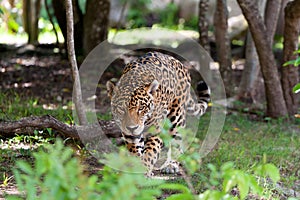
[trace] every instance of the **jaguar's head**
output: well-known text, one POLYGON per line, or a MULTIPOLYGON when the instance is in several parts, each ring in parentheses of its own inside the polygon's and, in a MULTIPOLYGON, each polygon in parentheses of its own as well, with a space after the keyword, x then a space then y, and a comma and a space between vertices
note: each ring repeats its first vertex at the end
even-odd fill
MULTIPOLYGON (((154 102, 156 95, 156 91, 159 87, 159 83, 157 80, 153 80, 150 84, 147 84, 134 89, 130 89, 133 87, 127 87, 123 85, 115 85, 110 81, 106 83, 108 95, 111 99, 111 108, 114 119, 124 134, 129 135, 140 135, 143 131, 145 127, 145 122, 151 115, 154 108, 154 102)), ((130 83, 129 86, 133 86, 130 83)))

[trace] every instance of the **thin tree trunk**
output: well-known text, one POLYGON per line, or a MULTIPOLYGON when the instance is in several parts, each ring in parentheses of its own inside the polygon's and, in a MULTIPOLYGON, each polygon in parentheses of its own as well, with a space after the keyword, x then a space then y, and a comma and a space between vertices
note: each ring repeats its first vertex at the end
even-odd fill
POLYGON ((209 25, 207 17, 208 5, 209 0, 200 0, 199 3, 198 23, 199 41, 200 45, 209 53, 210 53, 209 35, 209 25))
POLYGON ((56 43, 58 46, 59 42, 58 33, 57 33, 53 19, 52 14, 51 15, 50 10, 47 0, 44 0, 45 8, 50 22, 53 28, 54 33, 56 37, 56 43))
MULTIPOLYGON (((293 53, 298 49, 298 40, 300 28, 300 0, 296 0, 288 3, 285 9, 285 15, 284 38, 284 50, 283 48, 284 55, 284 59, 283 57, 284 62, 297 59, 298 55, 293 53)), ((289 65, 282 68, 282 83, 284 91, 284 96, 288 110, 289 114, 291 116, 297 112, 298 106, 298 101, 299 95, 292 93, 292 89, 299 81, 298 68, 292 65, 289 65)))
POLYGON ((263 19, 259 13, 257 5, 251 0, 237 0, 245 17, 248 23, 257 51, 259 58, 262 73, 264 80, 266 92, 267 106, 267 115, 274 118, 280 117, 287 116, 288 112, 283 95, 283 93, 275 60, 274 54, 272 53, 272 49, 271 40, 268 34, 267 29, 263 22, 263 19))
POLYGON ((215 9, 214 19, 215 33, 215 37, 217 48, 217 56, 220 68, 220 72, 223 79, 227 95, 228 94, 232 94, 233 92, 231 76, 232 72, 231 63, 231 44, 228 33, 228 18, 227 1, 225 0, 217 0, 216 11, 215 9))
POLYGON ((79 73, 76 60, 74 45, 74 32, 73 19, 73 15, 72 0, 66 0, 66 11, 67 31, 67 43, 69 60, 71 65, 73 81, 74 82, 73 93, 73 99, 75 106, 76 111, 80 125, 86 125, 88 121, 86 116, 85 111, 84 105, 82 99, 82 94, 80 80, 79 73))

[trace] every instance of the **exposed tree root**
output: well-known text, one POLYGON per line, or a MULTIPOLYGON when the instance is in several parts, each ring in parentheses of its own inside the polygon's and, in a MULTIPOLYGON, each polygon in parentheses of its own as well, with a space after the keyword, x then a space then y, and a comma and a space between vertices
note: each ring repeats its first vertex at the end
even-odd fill
POLYGON ((31 134, 28 132, 28 128, 36 128, 40 129, 47 128, 51 128, 56 131, 63 136, 72 138, 77 139, 83 138, 88 139, 92 139, 95 137, 112 137, 114 138, 121 137, 121 132, 115 124, 114 121, 110 121, 98 120, 99 124, 94 124, 83 126, 69 125, 64 123, 49 115, 41 116, 26 117, 21 119, 17 121, 0 121, 0 136, 5 137, 12 137, 16 133, 31 134))

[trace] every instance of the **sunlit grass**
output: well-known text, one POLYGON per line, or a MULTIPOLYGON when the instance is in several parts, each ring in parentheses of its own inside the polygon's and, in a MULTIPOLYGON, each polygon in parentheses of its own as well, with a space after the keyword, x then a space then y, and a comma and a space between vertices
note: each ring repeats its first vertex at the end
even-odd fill
MULTIPOLYGON (((267 162, 275 164, 281 171, 281 181, 285 187, 292 187, 295 180, 299 179, 299 175, 297 175, 298 166, 300 166, 300 137, 299 133, 300 129, 299 122, 292 123, 281 120, 272 120, 268 122, 250 120, 247 115, 243 115, 239 113, 235 113, 227 117, 223 130, 223 131, 215 148, 203 160, 203 165, 200 170, 198 175, 201 177, 204 174, 208 173, 206 166, 209 162, 219 167, 226 162, 230 161, 234 162, 235 166, 238 168, 246 171, 261 163, 265 155, 267 159, 267 162)), ((209 123, 209 116, 204 116, 202 124, 209 123)))
POLYGON ((40 116, 49 114, 64 122, 70 123, 72 120, 72 112, 70 103, 67 105, 56 105, 50 110, 48 105, 39 103, 39 99, 35 98, 25 97, 13 92, 7 92, 5 93, 0 93, 0 100, 1 104, 0 109, 0 120, 18 120, 23 117, 34 116, 40 116))
MULTIPOLYGON (((28 40, 28 36, 25 32, 13 34, 6 31, 4 27, 0 28, 0 43, 5 44, 15 44, 19 45, 26 44, 28 40)), ((54 32, 52 31, 48 31, 46 32, 41 32, 39 35, 38 40, 40 44, 49 44, 54 43, 56 42, 56 38, 54 32)), ((64 39, 62 34, 60 30, 59 29, 58 34, 59 42, 62 43, 64 42, 64 39)))

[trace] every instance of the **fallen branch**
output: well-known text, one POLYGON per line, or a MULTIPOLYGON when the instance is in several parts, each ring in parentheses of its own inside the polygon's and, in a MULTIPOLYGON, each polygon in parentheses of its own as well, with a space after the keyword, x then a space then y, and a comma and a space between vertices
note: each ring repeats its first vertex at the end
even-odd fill
POLYGON ((25 117, 17 121, 0 121, 0 136, 7 137, 11 137, 15 135, 15 133, 31 134, 25 131, 28 127, 40 129, 51 128, 61 134, 65 137, 68 137, 76 139, 80 139, 84 138, 90 140, 91 140, 95 137, 115 137, 113 138, 121 137, 121 132, 115 124, 114 121, 109 121, 99 120, 99 124, 95 124, 83 126, 75 126, 66 124, 49 115, 44 116, 25 117))

